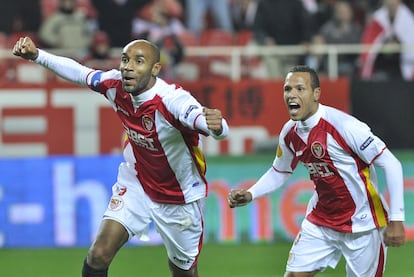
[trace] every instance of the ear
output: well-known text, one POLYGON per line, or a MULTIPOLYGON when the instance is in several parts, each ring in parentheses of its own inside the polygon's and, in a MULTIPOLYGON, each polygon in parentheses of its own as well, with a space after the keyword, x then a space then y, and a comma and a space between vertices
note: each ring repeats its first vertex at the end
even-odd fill
POLYGON ((158 75, 160 71, 162 66, 161 65, 160 63, 155 63, 152 68, 152 72, 151 73, 153 77, 157 76, 158 75))
POLYGON ((317 88, 315 88, 313 92, 314 96, 314 100, 315 102, 319 102, 320 97, 321 93, 321 91, 319 87, 317 88))

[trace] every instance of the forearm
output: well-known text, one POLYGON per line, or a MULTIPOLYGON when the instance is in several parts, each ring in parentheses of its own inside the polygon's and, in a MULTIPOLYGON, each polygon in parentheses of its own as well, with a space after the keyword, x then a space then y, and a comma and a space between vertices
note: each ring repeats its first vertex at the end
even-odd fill
POLYGON ((389 219, 392 221, 405 221, 404 202, 404 186, 403 173, 401 164, 395 156, 387 149, 374 161, 374 165, 382 168, 384 172, 387 189, 389 193, 390 197, 390 208, 389 219))
POLYGON ((33 61, 38 64, 39 64, 52 71, 59 76, 69 81, 77 84, 83 86, 87 86, 87 75, 94 70, 84 66, 80 64, 74 60, 69 58, 55 55, 47 52, 43 50, 39 49, 38 52, 38 57, 33 61))
POLYGON ((253 186, 248 189, 248 190, 252 195, 252 199, 260 198, 261 197, 270 193, 274 191, 283 185, 290 176, 292 174, 286 173, 282 173, 275 170, 275 168, 271 167, 253 186))

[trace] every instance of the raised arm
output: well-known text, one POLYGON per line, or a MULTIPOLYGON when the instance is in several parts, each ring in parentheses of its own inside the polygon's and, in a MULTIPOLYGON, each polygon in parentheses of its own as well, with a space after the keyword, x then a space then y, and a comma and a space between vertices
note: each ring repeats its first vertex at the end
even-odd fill
POLYGON ((27 60, 29 60, 41 65, 48 69, 52 71, 57 75, 69 81, 82 86, 87 86, 87 76, 94 70, 80 64, 76 61, 72 59, 65 57, 54 55, 43 50, 37 48, 34 42, 28 37, 21 37, 15 44, 12 51, 14 55, 19 56, 27 60))
POLYGON ((15 44, 12 51, 14 55, 19 56, 27 60, 29 60, 34 61, 38 56, 39 51, 38 50, 34 42, 28 37, 23 37, 25 38, 20 38, 15 44))

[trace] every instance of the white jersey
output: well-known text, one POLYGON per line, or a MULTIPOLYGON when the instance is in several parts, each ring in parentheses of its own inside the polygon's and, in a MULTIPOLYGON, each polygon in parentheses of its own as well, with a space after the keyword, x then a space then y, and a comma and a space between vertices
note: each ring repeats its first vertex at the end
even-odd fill
POLYGON ((316 225, 325 226, 338 231, 347 233, 364 231, 386 226, 388 221, 387 207, 378 190, 376 174, 372 164, 375 158, 381 154, 386 148, 385 143, 371 132, 368 126, 350 115, 330 107, 320 105, 317 113, 304 122, 290 120, 284 126, 281 132, 277 154, 273 166, 275 170, 279 172, 292 173, 300 160, 306 167, 315 186, 315 192, 309 203, 306 218, 316 225))
POLYGON ((139 182, 152 201, 167 204, 181 204, 188 203, 207 196, 206 166, 204 156, 200 147, 200 134, 210 135, 216 139, 224 139, 228 133, 228 126, 226 121, 222 119, 222 134, 217 135, 208 129, 202 106, 191 94, 175 84, 168 84, 160 78, 156 78, 156 82, 152 88, 136 96, 131 95, 123 90, 120 70, 100 71, 84 66, 72 59, 54 55, 39 49, 39 54, 35 62, 51 70, 61 77, 79 85, 87 86, 106 97, 114 108, 122 123, 127 133, 127 139, 124 150, 124 156, 129 168, 133 170, 139 182))
POLYGON ((154 202, 174 204, 188 203, 201 198, 207 196, 206 165, 200 146, 200 131, 195 128, 195 123, 198 117, 202 114, 203 108, 190 93, 174 84, 168 84, 161 79, 157 78, 155 85, 149 90, 137 96, 133 96, 122 90, 121 74, 118 70, 106 71, 108 72, 95 71, 88 78, 88 83, 92 89, 103 94, 113 106, 122 122, 128 137, 123 152, 125 160, 136 170, 136 175, 148 195, 154 202))

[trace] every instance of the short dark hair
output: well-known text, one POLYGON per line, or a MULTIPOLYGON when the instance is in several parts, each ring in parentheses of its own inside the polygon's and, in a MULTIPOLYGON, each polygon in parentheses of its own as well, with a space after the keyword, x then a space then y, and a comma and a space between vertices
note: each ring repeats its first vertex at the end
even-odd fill
POLYGON ((312 89, 318 88, 320 87, 320 83, 318 75, 316 71, 312 68, 306 65, 295 65, 297 66, 293 66, 288 72, 288 73, 301 72, 306 72, 310 74, 311 80, 311 85, 312 89))

